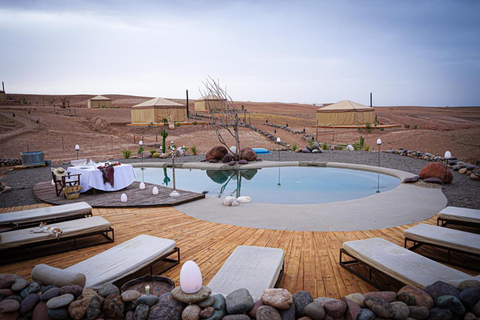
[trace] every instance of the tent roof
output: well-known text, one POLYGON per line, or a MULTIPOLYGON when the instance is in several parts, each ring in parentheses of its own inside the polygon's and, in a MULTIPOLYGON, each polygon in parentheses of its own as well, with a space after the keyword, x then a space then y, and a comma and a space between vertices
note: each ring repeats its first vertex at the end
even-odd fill
POLYGON ((226 99, 219 97, 213 94, 209 94, 207 95, 202 97, 198 100, 226 100, 226 99))
POLYGON ((111 99, 107 97, 99 95, 97 96, 96 96, 90 99, 91 100, 106 100, 110 101, 111 99))
POLYGON ((355 102, 348 100, 343 100, 333 104, 317 109, 317 112, 345 112, 350 111, 363 112, 374 111, 374 108, 355 102))
POLYGON ((153 98, 142 103, 132 106, 132 108, 139 107, 185 107, 184 105, 167 99, 161 98, 153 98))

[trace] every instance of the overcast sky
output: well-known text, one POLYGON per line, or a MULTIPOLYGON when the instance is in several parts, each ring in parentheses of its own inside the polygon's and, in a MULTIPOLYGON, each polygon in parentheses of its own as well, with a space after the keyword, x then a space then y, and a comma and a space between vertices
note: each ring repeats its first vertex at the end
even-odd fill
POLYGON ((480 1, 455 0, 449 1, 247 1, 198 1, 130 1, 0 0, 0 81, 5 81, 7 93, 69 94, 124 94, 178 98, 184 98, 186 88, 193 99, 200 97, 199 89, 208 76, 219 80, 233 100, 279 102, 318 103, 352 100, 365 104, 369 104, 369 93, 373 92, 374 105, 414 105, 437 106, 480 105, 480 1))

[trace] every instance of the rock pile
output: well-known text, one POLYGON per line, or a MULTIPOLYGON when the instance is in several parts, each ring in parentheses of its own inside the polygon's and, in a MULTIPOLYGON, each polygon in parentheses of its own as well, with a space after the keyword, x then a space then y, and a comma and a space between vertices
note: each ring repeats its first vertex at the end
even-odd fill
POLYGON ((480 180, 480 168, 479 166, 464 162, 455 158, 446 158, 436 155, 430 153, 426 153, 417 151, 407 150, 401 148, 397 150, 387 150, 382 152, 387 153, 391 153, 398 154, 402 156, 409 156, 409 157, 422 159, 431 162, 440 162, 448 165, 452 169, 459 172, 459 173, 464 174, 473 180, 480 180))
POLYGON ((296 130, 295 130, 287 126, 284 126, 275 124, 267 123, 263 123, 266 125, 277 128, 287 131, 294 134, 304 134, 306 133, 305 129, 301 130, 302 131, 296 130))
POLYGON ((321 149, 321 145, 317 142, 316 142, 311 146, 308 145, 304 148, 300 148, 296 150, 295 151, 295 152, 300 153, 323 153, 323 151, 321 149))
MULTIPOLYGON (((246 147, 241 149, 239 153, 239 156, 235 156, 228 152, 226 148, 222 146, 216 146, 207 152, 205 161, 211 162, 212 163, 216 163, 220 161, 224 163, 228 163, 230 166, 234 166, 237 162, 240 164, 246 164, 250 161, 257 161, 257 154, 250 148, 246 147)), ((233 154, 235 151, 235 149, 232 149, 233 154)))
POLYGON ((121 293, 118 287, 110 283, 103 284, 97 291, 91 288, 83 288, 78 285, 67 285, 59 288, 53 285, 43 286, 38 282, 30 282, 17 275, 3 273, 0 277, 0 318, 4 320, 17 319, 49 320, 77 319, 194 320, 204 319, 211 320, 247 320, 251 319, 264 320, 290 320, 299 319, 306 320, 351 319, 365 320, 370 319, 428 319, 432 320, 477 319, 480 315, 480 281, 468 280, 461 282, 458 287, 439 281, 423 289, 407 285, 397 292, 386 291, 350 294, 340 300, 325 297, 313 298, 309 292, 303 291, 292 294, 285 289, 266 289, 259 300, 255 301, 247 289, 238 289, 225 297, 221 294, 211 295, 211 289, 204 287, 198 292, 193 294, 186 294, 178 287, 158 297, 150 294, 143 294, 135 290, 129 290, 121 293))
POLYGON ((0 166, 4 167, 5 166, 14 166, 23 164, 21 159, 12 159, 0 158, 0 166))

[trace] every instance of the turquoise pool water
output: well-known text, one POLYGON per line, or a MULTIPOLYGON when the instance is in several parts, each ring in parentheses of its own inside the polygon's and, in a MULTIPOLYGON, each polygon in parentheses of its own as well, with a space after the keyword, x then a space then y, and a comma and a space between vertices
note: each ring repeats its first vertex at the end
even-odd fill
MULTIPOLYGON (((400 179, 391 176, 371 172, 347 169, 316 167, 279 167, 275 168, 252 169, 239 171, 186 169, 175 169, 176 183, 176 188, 200 193, 208 190, 207 196, 222 198, 231 195, 237 197, 241 195, 250 196, 254 202, 263 203, 290 204, 309 204, 342 201, 360 198, 393 189, 399 185, 400 179)), ((142 181, 154 184, 173 187, 172 168, 143 168, 135 168, 137 175, 137 181, 142 181)))

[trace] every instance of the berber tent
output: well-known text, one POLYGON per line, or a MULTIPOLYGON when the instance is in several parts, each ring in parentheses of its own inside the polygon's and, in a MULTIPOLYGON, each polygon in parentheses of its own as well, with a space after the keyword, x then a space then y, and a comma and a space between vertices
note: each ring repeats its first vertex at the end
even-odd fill
POLYGON ((362 126, 368 123, 373 124, 375 120, 375 115, 374 108, 367 106, 348 100, 344 100, 318 109, 316 115, 319 126, 332 126, 339 125, 362 126))
POLYGON ((167 119, 170 124, 177 122, 185 122, 187 119, 187 110, 185 105, 176 102, 161 98, 154 98, 139 104, 132 106, 131 111, 132 124, 137 124, 162 123, 164 118, 167 119))
POLYGON ((225 104, 226 100, 217 96, 212 94, 209 94, 195 101, 194 105, 196 111, 210 111, 210 109, 221 110, 222 103, 223 104, 225 104))

